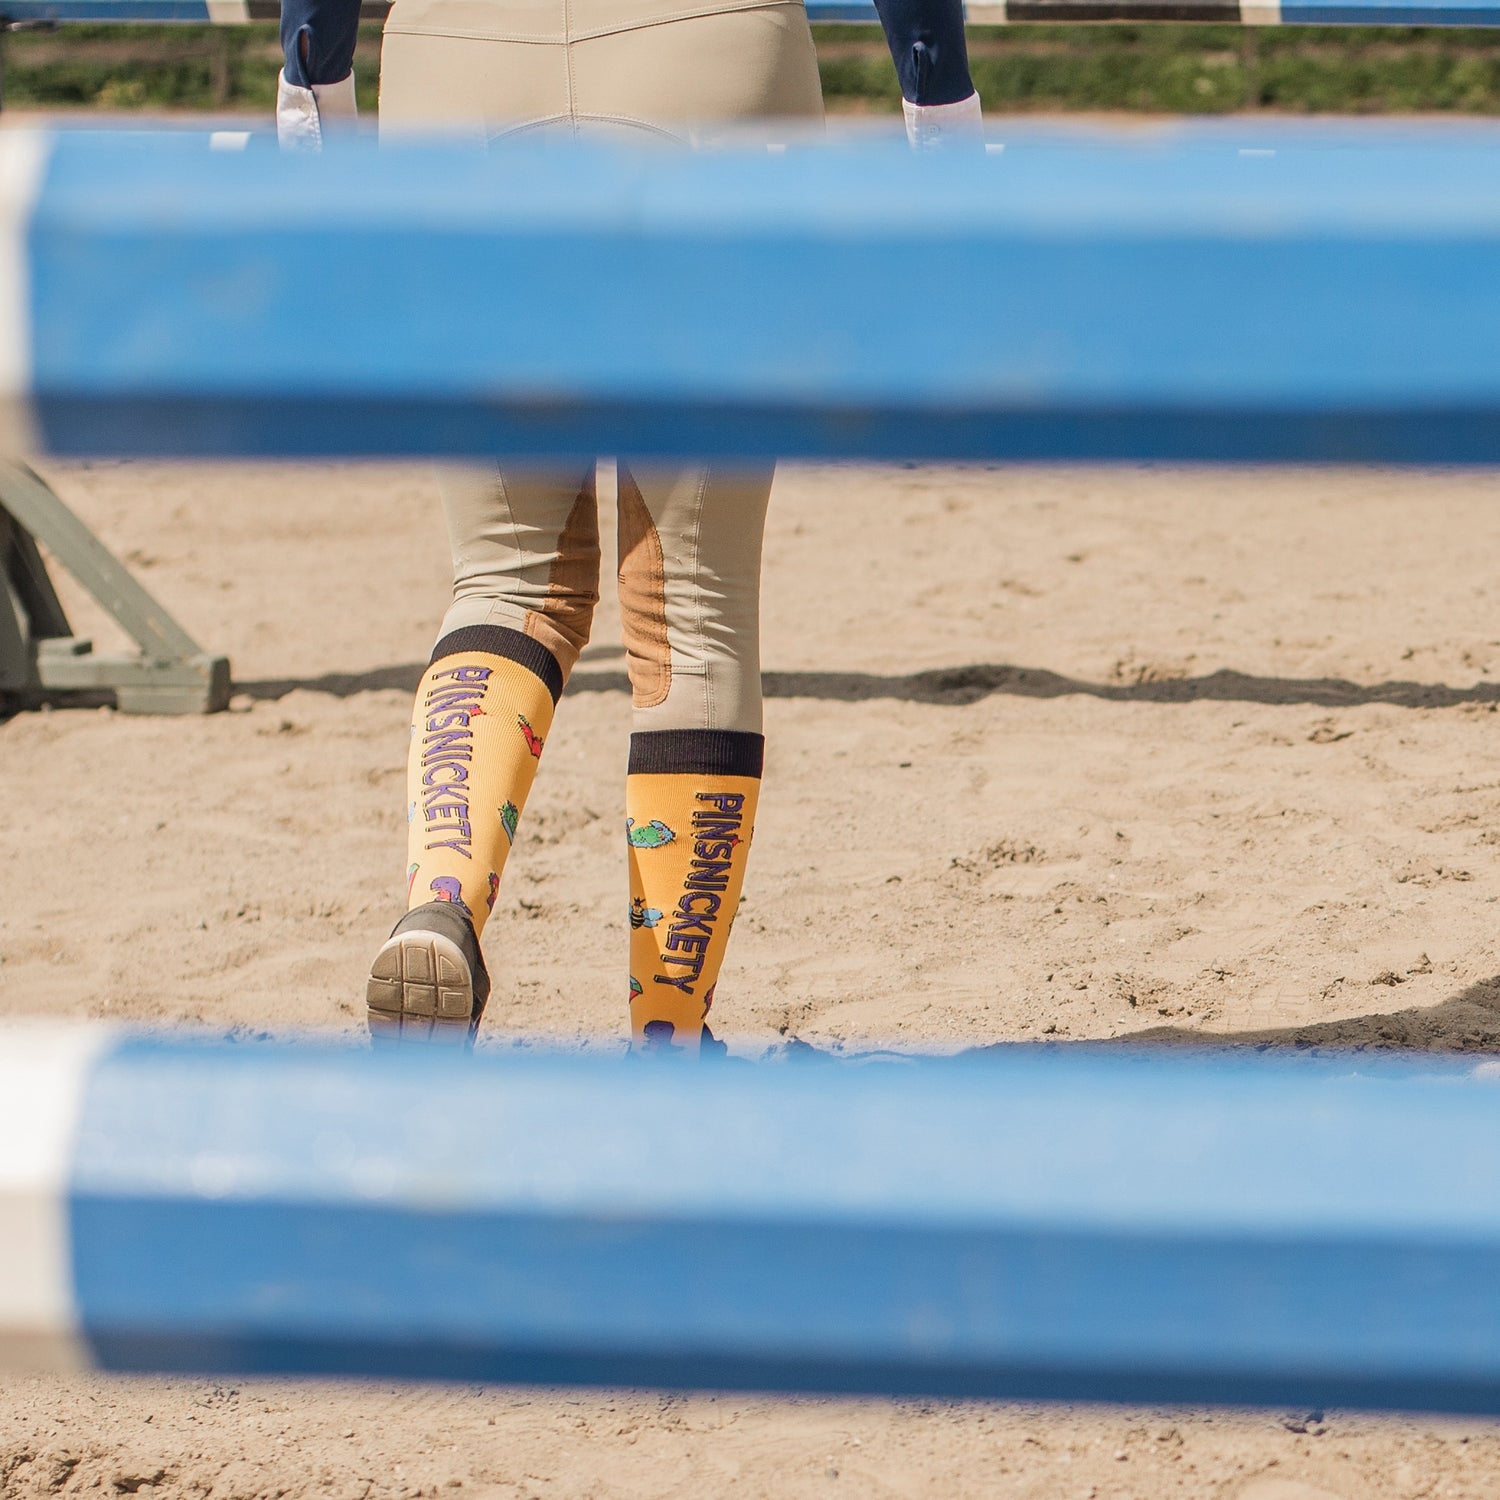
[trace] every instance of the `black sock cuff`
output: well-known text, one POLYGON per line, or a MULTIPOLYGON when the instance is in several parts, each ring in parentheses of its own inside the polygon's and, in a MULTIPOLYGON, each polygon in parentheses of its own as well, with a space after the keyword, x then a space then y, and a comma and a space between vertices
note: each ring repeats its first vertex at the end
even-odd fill
POLYGON ((457 629, 442 637, 434 648, 428 666, 446 657, 473 652, 486 654, 510 660, 531 672, 547 687, 555 706, 560 698, 564 683, 561 666, 553 654, 536 640, 513 628, 490 624, 478 624, 457 629))
POLYGON ((663 730, 632 733, 630 743, 629 774, 692 774, 760 779, 762 775, 765 743, 763 735, 728 730, 663 730))

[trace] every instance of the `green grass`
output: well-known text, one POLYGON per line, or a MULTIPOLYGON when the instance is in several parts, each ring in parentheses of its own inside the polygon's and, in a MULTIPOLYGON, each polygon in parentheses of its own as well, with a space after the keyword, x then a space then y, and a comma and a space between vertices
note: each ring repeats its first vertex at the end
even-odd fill
MULTIPOLYGON (((1106 25, 973 28, 971 38, 972 71, 989 111, 1124 111, 1201 114, 1263 109, 1287 112, 1500 114, 1500 30, 1399 28, 1268 28, 1106 25)), ((5 38, 5 100, 12 107, 271 111, 279 57, 275 26, 78 26, 51 33, 21 33, 5 38)), ((877 27, 824 27, 817 33, 825 94, 831 110, 896 111, 900 104, 890 61, 877 27)), ((378 84, 379 27, 363 27, 358 71, 361 108, 373 112, 378 84)))
MULTIPOLYGON (((1500 32, 1474 28, 1281 28, 1105 25, 974 28, 971 32, 971 68, 988 111, 1130 111, 1199 114, 1261 109, 1289 112, 1390 113, 1431 112, 1500 113, 1500 32)), ((821 27, 818 31, 824 88, 831 107, 900 108, 878 29, 821 27)))
MULTIPOLYGON (((63 108, 224 110, 272 112, 281 57, 275 24, 222 27, 203 25, 78 25, 51 32, 23 32, 5 36, 5 106, 16 108, 63 108)), ((358 72, 360 107, 373 112, 377 100, 380 26, 362 26, 358 72)))

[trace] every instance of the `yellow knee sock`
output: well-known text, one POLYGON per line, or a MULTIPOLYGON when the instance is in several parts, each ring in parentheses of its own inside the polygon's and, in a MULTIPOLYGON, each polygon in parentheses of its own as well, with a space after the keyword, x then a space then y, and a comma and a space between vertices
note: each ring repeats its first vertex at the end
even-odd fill
POLYGON ((408 909, 438 899, 460 906, 480 931, 491 908, 563 684, 558 660, 536 641, 518 631, 492 624, 455 630, 440 641, 416 694, 408 767, 408 909))
POLYGON ((640 1051, 697 1054, 741 891, 759 793, 764 741, 761 735, 727 731, 667 730, 633 734, 626 796, 630 897, 630 1007, 634 1048, 640 1051))

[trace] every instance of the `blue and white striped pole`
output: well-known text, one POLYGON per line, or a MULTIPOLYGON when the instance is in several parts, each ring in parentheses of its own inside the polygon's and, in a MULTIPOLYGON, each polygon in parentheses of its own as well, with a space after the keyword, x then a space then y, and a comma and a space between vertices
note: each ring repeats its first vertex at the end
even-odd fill
POLYGON ((70 1176, 85 1085, 92 1063, 107 1046, 106 1033, 89 1027, 72 1029, 24 1025, 8 1027, 0 1038, 0 1366, 74 1368, 88 1361, 78 1335, 77 1300, 74 1288, 66 1187, 70 1176))
POLYGON ((0 1356, 144 1371, 307 1374, 1146 1401, 1243 1402, 1500 1412, 1500 1090, 1493 1065, 1353 1059, 1296 1063, 1019 1049, 987 1058, 903 1066, 656 1068, 578 1055, 369 1053, 331 1047, 174 1043, 11 1027, 0 1039, 0 1356))
POLYGON ((1003 153, 914 161, 903 147, 674 154, 523 146, 496 152, 354 141, 314 159, 285 159, 260 140, 241 153, 209 152, 199 138, 0 135, 0 377, 12 392, 10 443, 63 456, 476 456, 611 452, 663 456, 1500 462, 1500 158, 1491 132, 1257 128, 1247 151, 1242 126, 1114 147, 1044 131, 1010 137, 1003 153))

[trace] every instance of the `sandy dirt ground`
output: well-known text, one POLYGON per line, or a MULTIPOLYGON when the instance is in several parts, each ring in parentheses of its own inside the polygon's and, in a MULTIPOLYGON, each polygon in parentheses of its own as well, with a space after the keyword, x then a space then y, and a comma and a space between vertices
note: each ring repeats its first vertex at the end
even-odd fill
MULTIPOLYGON (((787 468, 778 484, 766 559, 767 781, 747 899, 714 1012, 734 1051, 776 1066, 854 1057, 878 1047, 945 1049, 1090 1039, 1500 1049, 1500 581, 1500 477, 1379 472, 787 468)), ((253 1034, 358 1026, 364 964, 400 908, 407 703, 444 602, 446 560, 431 480, 423 469, 172 468, 103 464, 48 470, 59 490, 236 675, 232 711, 208 719, 138 719, 95 707, 61 707, 0 722, 0 1014, 94 1017, 253 1034)), ((7 1378, 0 1380, 0 1494, 358 1500, 432 1496, 1201 1496, 1254 1500, 1500 1495, 1500 1426, 1339 1414, 1189 1412, 574 1393, 7 1378)), ((629 712, 617 622, 608 603, 557 722, 485 945, 496 981, 485 1045, 552 1039, 617 1049, 626 1011, 623 771, 629 712)), ((79 627, 110 640, 96 614, 70 591, 79 627)))

